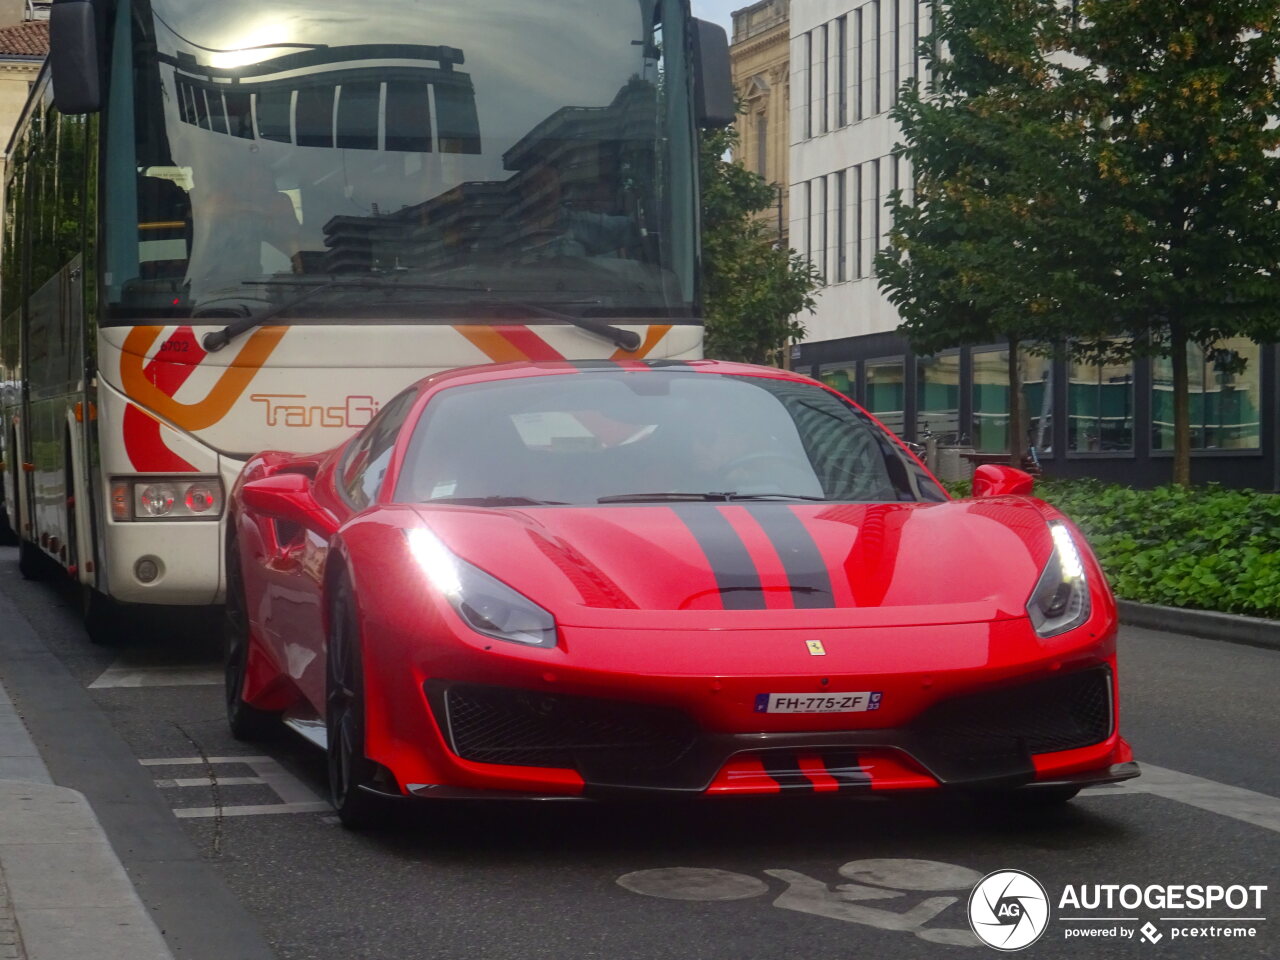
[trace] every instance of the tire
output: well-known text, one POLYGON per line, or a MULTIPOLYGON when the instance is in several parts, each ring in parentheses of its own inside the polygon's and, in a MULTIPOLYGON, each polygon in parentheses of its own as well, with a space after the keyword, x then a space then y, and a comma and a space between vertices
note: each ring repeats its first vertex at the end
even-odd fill
POLYGON ((130 619, 121 606, 111 598, 88 585, 81 585, 82 622, 89 640, 95 645, 106 647, 113 647, 123 645, 131 637, 130 619))
POLYGON ((27 540, 19 540, 19 571, 22 577, 29 581, 40 581, 49 579, 51 573, 52 563, 37 546, 27 540))
POLYGON ((19 540, 16 532, 13 527, 4 504, 0 501, 0 546, 14 546, 18 544, 19 540))
POLYGON ((224 694, 228 726, 235 740, 251 742, 263 739, 275 731, 278 724, 277 715, 254 707, 244 701, 243 696, 251 640, 238 544, 233 540, 228 542, 226 563, 227 573, 227 586, 222 632, 224 647, 224 694))
POLYGON ((328 772, 330 800, 343 826, 354 830, 367 827, 385 818, 387 801, 366 789, 373 786, 378 768, 365 755, 365 715, 363 669, 356 607, 349 582, 344 579, 338 582, 331 601, 326 676, 326 718, 328 772))

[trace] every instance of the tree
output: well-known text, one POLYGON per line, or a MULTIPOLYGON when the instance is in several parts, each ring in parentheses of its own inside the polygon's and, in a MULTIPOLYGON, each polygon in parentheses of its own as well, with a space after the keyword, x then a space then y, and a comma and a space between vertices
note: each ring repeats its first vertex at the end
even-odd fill
POLYGON ((1193 342, 1209 349, 1220 338, 1244 335, 1263 342, 1280 338, 1280 133, 1277 62, 1280 57, 1280 0, 1081 0, 1079 25, 1071 34, 1068 49, 1090 65, 1070 77, 1070 98, 1087 124, 1085 162, 1080 165, 1083 220, 1103 217, 1096 235, 1107 268, 1095 278, 1105 289, 1112 333, 1131 337, 1137 351, 1172 358, 1174 397, 1174 483, 1190 484, 1190 439, 1187 347, 1193 342))
POLYGON ((781 351, 805 334, 804 325, 795 318, 802 312, 812 312, 820 278, 817 270, 793 251, 779 247, 768 234, 765 223, 754 215, 772 207, 776 197, 775 187, 740 164, 723 158, 737 143, 736 129, 703 131, 701 146, 704 290, 706 305, 706 353, 715 358, 760 363, 774 362, 781 351))
POLYGON ((1055 0, 954 0, 936 7, 933 35, 926 39, 933 79, 930 90, 906 86, 892 115, 902 130, 901 152, 909 160, 916 180, 913 198, 895 190, 889 201, 893 222, 889 245, 875 261, 881 289, 899 310, 902 331, 917 352, 928 353, 964 344, 1006 339, 1009 344, 1009 451, 1012 464, 1022 464, 1027 434, 1018 359, 1021 344, 1044 350, 1069 333, 1094 332, 1093 326, 1081 326, 1079 306, 1098 301, 1098 291, 1088 285, 1095 253, 1069 212, 1080 204, 1067 170, 1083 149, 1083 129, 1064 101, 1063 75, 1072 71, 1055 57, 1071 21, 1055 0))

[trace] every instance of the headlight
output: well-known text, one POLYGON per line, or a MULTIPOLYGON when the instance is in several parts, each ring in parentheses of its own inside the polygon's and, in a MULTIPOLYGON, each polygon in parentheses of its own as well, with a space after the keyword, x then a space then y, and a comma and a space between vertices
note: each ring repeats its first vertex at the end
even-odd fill
POLYGON ((111 510, 113 519, 120 522, 137 521, 153 522, 162 521, 218 520, 222 516, 225 499, 221 480, 217 478, 162 477, 138 479, 114 478, 111 485, 111 510))
POLYGON ((418 528, 407 533, 411 553, 434 587, 446 597, 459 616, 476 632, 496 639, 538 647, 548 648, 556 646, 556 623, 551 614, 521 594, 476 567, 457 557, 429 530, 418 528))
POLYGON ((1081 555, 1068 528, 1060 522, 1049 523, 1054 546, 1053 552, 1027 604, 1028 614, 1038 635, 1043 638, 1056 636, 1081 625, 1088 619, 1090 612, 1090 599, 1086 573, 1081 555))

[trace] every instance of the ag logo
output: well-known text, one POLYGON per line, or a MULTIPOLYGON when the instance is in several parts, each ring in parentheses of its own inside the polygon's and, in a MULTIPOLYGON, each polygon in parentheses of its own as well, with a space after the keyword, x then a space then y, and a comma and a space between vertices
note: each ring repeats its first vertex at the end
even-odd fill
POLYGON ((1001 951, 1017 951, 1029 946, 1041 937, 1048 923, 1048 899, 1044 888, 1030 875, 1018 870, 1002 870, 987 875, 974 888, 969 898, 968 912, 971 929, 983 943, 1001 951))

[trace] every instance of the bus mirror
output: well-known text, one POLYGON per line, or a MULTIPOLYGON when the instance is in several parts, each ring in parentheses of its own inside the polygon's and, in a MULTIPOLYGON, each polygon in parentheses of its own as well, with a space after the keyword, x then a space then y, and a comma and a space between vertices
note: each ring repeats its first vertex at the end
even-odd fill
POLYGON ((65 115, 96 113, 102 108, 102 90, 96 9, 92 0, 55 0, 50 12, 50 55, 55 104, 58 110, 65 115))
POLYGON ((732 82, 728 38, 723 26, 695 18, 692 25, 695 31, 694 84, 696 119, 699 126, 706 128, 724 128, 734 123, 737 114, 735 93, 732 82))

